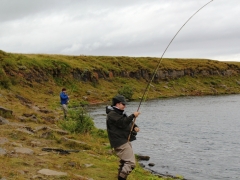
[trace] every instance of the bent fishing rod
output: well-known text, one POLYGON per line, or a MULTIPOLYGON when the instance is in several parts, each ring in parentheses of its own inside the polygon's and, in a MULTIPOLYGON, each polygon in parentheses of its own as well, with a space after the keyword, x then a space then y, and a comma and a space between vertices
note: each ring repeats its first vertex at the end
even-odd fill
MULTIPOLYGON (((173 41, 182 29, 196 14, 205 7, 213 1, 214 0, 212 0, 210 1, 197 10, 194 14, 190 16, 186 22, 184 23, 173 37, 165 49, 162 55, 159 60, 157 65, 150 80, 147 85, 141 98, 140 102, 138 106, 137 111, 138 112, 142 103, 145 98, 146 100, 146 95, 150 88, 151 83, 153 80, 159 68, 161 63, 162 63, 163 57, 166 52, 173 41)), ((130 140, 131 132, 133 131, 133 127, 134 127, 136 121, 136 117, 135 116, 133 123, 131 127, 130 133, 128 137, 128 141, 130 140)))

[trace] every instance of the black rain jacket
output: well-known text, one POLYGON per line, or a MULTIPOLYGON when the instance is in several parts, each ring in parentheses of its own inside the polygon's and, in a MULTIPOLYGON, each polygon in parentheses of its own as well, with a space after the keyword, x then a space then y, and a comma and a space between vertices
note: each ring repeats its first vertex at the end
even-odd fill
MULTIPOLYGON (((133 121, 134 117, 135 118, 134 114, 132 114, 129 116, 127 116, 125 112, 122 110, 115 108, 117 107, 111 106, 107 106, 106 109, 107 117, 106 122, 107 126, 107 130, 110 143, 112 148, 115 148, 120 146, 128 142, 128 138, 130 133, 133 121)), ((130 141, 136 140, 136 136, 137 134, 134 130, 131 134, 130 141)), ((133 129, 138 126, 135 123, 133 129)))

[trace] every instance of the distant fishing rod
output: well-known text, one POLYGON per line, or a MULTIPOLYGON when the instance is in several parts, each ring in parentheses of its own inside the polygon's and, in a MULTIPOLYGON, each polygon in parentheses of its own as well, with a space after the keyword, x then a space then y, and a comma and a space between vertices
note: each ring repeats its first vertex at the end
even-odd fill
MULTIPOLYGON (((156 67, 152 76, 145 89, 140 101, 137 111, 138 112, 142 103, 144 99, 146 99, 145 97, 150 87, 151 83, 153 80, 157 72, 157 70, 158 70, 163 59, 163 57, 165 53, 175 38, 186 24, 202 9, 214 0, 211 0, 200 8, 191 16, 190 17, 180 28, 171 40, 167 46, 159 60, 157 67, 156 67)), ((131 133, 133 129, 134 125, 136 121, 136 117, 135 117, 132 125, 130 133, 128 138, 128 142, 130 139, 131 133)))

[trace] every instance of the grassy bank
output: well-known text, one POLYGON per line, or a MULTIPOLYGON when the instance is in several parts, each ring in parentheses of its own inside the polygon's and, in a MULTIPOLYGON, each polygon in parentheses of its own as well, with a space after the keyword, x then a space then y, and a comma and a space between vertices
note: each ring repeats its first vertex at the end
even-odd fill
MULTIPOLYGON (((136 100, 140 99, 145 88, 154 69, 159 61, 158 58, 111 57, 47 55, 33 54, 13 54, 0 51, 0 106, 10 110, 14 113, 10 116, 1 115, 11 122, 0 126, 0 138, 7 138, 7 142, 0 144, 0 148, 5 150, 6 154, 1 156, 0 161, 0 178, 5 177, 9 179, 84 179, 83 177, 93 178, 94 180, 107 179, 111 180, 116 178, 116 173, 118 166, 118 158, 110 152, 110 148, 107 137, 106 132, 95 128, 86 133, 68 133, 56 131, 54 129, 61 129, 62 113, 59 102, 59 94, 63 86, 66 87, 70 96, 70 107, 81 107, 82 105, 106 102, 110 102, 112 97, 118 93, 123 87, 131 87, 133 93, 131 99, 136 100), (67 173, 67 176, 55 177, 57 176, 42 176, 37 172, 41 169, 50 169, 67 173), (80 152, 64 154, 53 152, 43 152, 42 147, 54 147, 62 149, 76 149, 80 152), (15 147, 22 147, 33 149, 33 155, 17 153, 15 147), (145 74, 147 78, 139 77, 137 73, 142 70, 145 74), (65 141, 67 139, 75 141, 65 141)), ((163 59, 160 69, 165 71, 189 69, 192 70, 209 70, 225 71, 232 67, 235 73, 231 75, 206 75, 184 76, 177 78, 169 78, 152 82, 148 94, 148 99, 184 96, 195 96, 229 94, 240 93, 240 74, 237 73, 240 64, 236 62, 223 62, 200 59, 163 59)), ((145 171, 138 165, 134 172, 130 175, 129 180, 156 180, 161 178, 151 175, 149 172, 145 171)))

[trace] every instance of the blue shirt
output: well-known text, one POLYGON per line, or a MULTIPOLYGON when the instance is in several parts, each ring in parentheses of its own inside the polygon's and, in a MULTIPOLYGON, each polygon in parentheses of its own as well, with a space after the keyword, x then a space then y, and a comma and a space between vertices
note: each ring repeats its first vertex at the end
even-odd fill
POLYGON ((59 103, 64 104, 68 104, 68 102, 69 98, 67 94, 63 92, 61 92, 60 95, 60 100, 61 102, 59 103))

